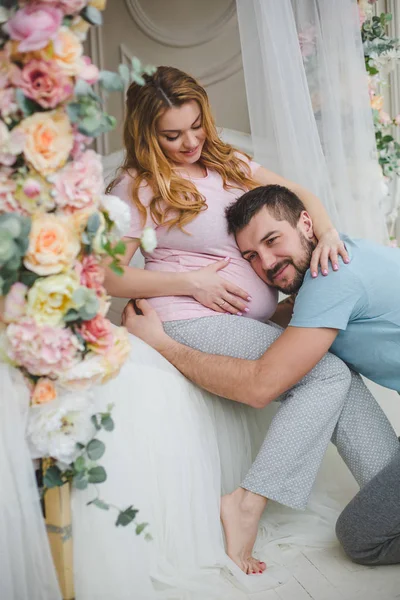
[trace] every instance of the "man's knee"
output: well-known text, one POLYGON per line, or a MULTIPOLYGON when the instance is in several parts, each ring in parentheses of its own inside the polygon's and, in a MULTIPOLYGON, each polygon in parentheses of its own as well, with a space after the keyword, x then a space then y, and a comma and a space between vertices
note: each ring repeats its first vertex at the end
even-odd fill
POLYGON ((361 518, 355 514, 348 506, 339 517, 336 526, 336 535, 344 551, 350 560, 356 563, 368 566, 375 566, 385 563, 382 553, 382 543, 369 537, 361 518))

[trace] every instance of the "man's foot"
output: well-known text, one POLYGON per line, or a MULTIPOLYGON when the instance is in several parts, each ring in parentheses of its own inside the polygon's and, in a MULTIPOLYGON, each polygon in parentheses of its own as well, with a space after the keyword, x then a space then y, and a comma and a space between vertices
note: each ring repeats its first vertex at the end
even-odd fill
POLYGON ((221 498, 221 520, 224 528, 226 540, 228 556, 247 574, 262 573, 266 568, 266 564, 255 559, 252 555, 253 548, 257 534, 259 521, 267 502, 266 498, 243 489, 239 488, 232 493, 224 496, 221 498))

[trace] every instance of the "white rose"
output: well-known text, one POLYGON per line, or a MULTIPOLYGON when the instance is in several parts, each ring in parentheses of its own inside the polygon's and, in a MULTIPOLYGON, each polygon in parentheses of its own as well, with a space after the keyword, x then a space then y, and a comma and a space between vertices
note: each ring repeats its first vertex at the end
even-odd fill
POLYGON ((152 227, 145 227, 142 233, 141 240, 141 245, 145 252, 152 252, 157 246, 157 239, 155 231, 152 227))
POLYGON ((76 446, 78 442, 85 445, 92 438, 95 431, 91 418, 95 411, 91 395, 80 393, 60 393, 54 402, 32 406, 29 410, 27 433, 32 458, 47 457, 52 457, 64 463, 70 464, 74 461, 79 451, 76 446))
POLYGON ((100 355, 91 352, 86 355, 85 359, 63 373, 58 382, 63 388, 74 390, 85 390, 92 386, 100 383, 104 375, 105 370, 102 358, 100 355))
POLYGON ((114 223, 113 234, 118 238, 124 237, 128 233, 130 226, 130 211, 128 205, 118 197, 113 195, 103 195, 101 199, 101 207, 108 213, 109 217, 114 223))

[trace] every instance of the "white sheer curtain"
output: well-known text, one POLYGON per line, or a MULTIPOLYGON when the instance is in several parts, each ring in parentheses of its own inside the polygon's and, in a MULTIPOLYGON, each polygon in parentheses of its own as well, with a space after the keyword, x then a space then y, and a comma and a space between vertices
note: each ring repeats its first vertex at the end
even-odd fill
POLYGON ((237 7, 249 111, 255 159, 265 166, 310 189, 322 199, 332 218, 342 232, 383 242, 387 241, 381 172, 375 157, 375 141, 364 66, 356 0, 237 0, 237 7))

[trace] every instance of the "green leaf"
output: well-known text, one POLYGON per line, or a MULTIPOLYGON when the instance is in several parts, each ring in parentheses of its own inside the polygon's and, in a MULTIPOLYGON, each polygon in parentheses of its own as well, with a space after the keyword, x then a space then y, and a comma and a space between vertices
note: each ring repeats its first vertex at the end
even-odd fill
POLYGON ((386 144, 391 142, 395 140, 394 139, 391 135, 385 135, 382 139, 382 143, 384 143, 386 144))
POLYGON ((39 104, 30 99, 26 97, 21 89, 17 88, 15 93, 16 99, 18 106, 23 113, 25 117, 32 115, 33 113, 41 111, 42 109, 39 104))
POLYGON ((67 323, 73 322, 79 320, 80 318, 80 313, 74 309, 69 309, 65 315, 64 314, 63 320, 67 323))
POLYGON ((114 256, 115 255, 119 254, 120 255, 124 255, 126 250, 126 244, 121 240, 117 242, 113 249, 114 256))
POLYGON ((86 448, 86 449, 89 459, 96 461, 102 457, 105 451, 105 444, 101 441, 97 439, 92 439, 89 443, 86 448))
POLYGON ((143 531, 148 525, 148 523, 142 523, 136 526, 136 534, 139 535, 143 532, 143 531))
POLYGON ((85 445, 79 442, 76 443, 76 448, 79 450, 81 450, 85 448, 85 445))
POLYGON ((80 456, 75 460, 74 464, 74 468, 76 472, 80 472, 85 470, 85 458, 84 456, 80 456))
POLYGON ((107 475, 105 469, 101 466, 91 468, 88 472, 89 483, 100 483, 104 482, 107 478, 107 475))
POLYGON ((93 25, 98 26, 102 25, 103 21, 102 15, 100 11, 94 7, 92 6, 86 6, 80 13, 80 15, 84 20, 93 25))
POLYGON ((109 510, 110 506, 99 498, 95 498, 94 500, 88 502, 87 505, 94 505, 103 510, 109 510))
POLYGON ((136 73, 141 73, 142 71, 142 64, 139 58, 138 58, 134 56, 131 60, 131 64, 133 69, 136 73))
POLYGON ((106 415, 106 414, 101 416, 101 424, 104 429, 109 432, 114 430, 114 422, 110 415, 106 415))
POLYGON ((138 511, 131 506, 124 511, 120 511, 116 522, 116 526, 126 526, 130 524, 135 518, 138 511))
POLYGON ((64 482, 61 477, 61 470, 55 466, 51 466, 46 470, 45 475, 43 481, 44 486, 49 489, 56 487, 63 486, 64 482))
POLYGON ((71 122, 74 123, 78 123, 81 117, 81 104, 77 102, 72 102, 67 105, 67 110, 68 116, 71 122))
POLYGON ((117 91, 124 91, 125 86, 124 81, 122 77, 119 73, 111 72, 113 71, 101 70, 99 76, 99 84, 105 89, 112 92, 117 91))
POLYGON ((118 68, 119 73, 125 85, 128 85, 130 80, 130 71, 127 65, 123 64, 120 64, 118 68))
POLYGON ((92 414, 91 421, 98 432, 101 428, 101 427, 98 423, 98 419, 97 415, 93 415, 92 414))
POLYGON ((124 273, 124 269, 115 262, 117 261, 113 261, 113 262, 109 264, 109 268, 116 274, 120 276, 122 276, 124 273))
POLYGON ((87 224, 87 229, 91 234, 95 234, 99 228, 101 223, 100 219, 100 215, 97 213, 93 213, 89 218, 87 224))
POLYGON ((73 478, 73 484, 75 488, 82 490, 86 489, 88 485, 89 481, 86 471, 79 471, 73 478))

